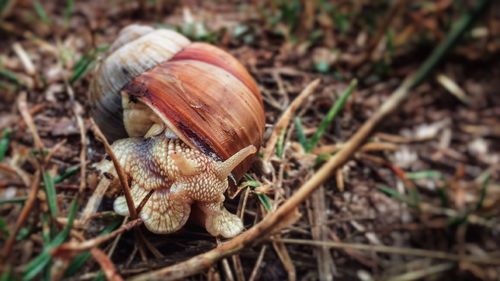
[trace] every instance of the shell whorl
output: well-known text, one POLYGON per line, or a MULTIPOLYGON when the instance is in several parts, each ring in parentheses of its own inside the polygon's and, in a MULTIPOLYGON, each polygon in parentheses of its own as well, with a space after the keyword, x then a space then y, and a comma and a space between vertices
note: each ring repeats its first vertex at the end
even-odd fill
POLYGON ((163 29, 155 29, 149 26, 137 25, 130 25, 122 30, 110 48, 105 58, 100 61, 96 69, 96 76, 91 86, 92 88, 90 93, 92 102, 95 104, 94 114, 94 118, 99 126, 103 128, 106 135, 112 141, 126 136, 126 132, 123 125, 122 106, 120 91, 126 85, 138 76, 161 63, 170 59, 177 53, 190 44, 190 40, 178 33, 171 30, 163 29))

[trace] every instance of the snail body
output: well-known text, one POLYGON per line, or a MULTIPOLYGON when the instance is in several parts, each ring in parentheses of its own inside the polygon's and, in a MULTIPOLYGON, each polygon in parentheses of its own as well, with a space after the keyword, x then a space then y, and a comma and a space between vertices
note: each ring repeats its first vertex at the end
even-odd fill
MULTIPOLYGON (((131 193, 136 207, 148 196, 147 200, 139 214, 150 231, 157 233, 171 233, 182 227, 189 216, 191 205, 196 204, 204 215, 204 223, 208 232, 215 236, 232 237, 244 229, 241 220, 223 207, 224 194, 231 178, 238 180, 249 167, 262 139, 264 127, 264 114, 261 96, 254 80, 241 64, 233 57, 219 48, 203 43, 192 43, 185 37, 173 31, 159 30, 144 26, 133 25, 123 29, 111 47, 108 55, 98 66, 91 88, 90 100, 93 107, 92 115, 107 138, 113 142, 112 149, 131 182, 131 193)), ((121 215, 129 215, 124 196, 115 199, 114 210, 121 215)), ((108 160, 103 160, 98 166, 102 172, 116 173, 108 160)))

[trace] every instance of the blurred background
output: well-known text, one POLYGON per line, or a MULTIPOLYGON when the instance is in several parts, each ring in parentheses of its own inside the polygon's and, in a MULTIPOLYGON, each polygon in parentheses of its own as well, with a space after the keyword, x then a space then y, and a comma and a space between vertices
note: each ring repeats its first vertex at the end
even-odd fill
MULTIPOLYGON (((289 127, 281 136, 272 162, 275 171, 270 177, 256 167, 247 176, 239 196, 228 202, 228 209, 241 211, 242 197, 249 198, 244 212, 247 229, 281 204, 375 112, 407 76, 415 72, 461 17, 480 1, 454 0, 415 1, 401 0, 336 0, 198 1, 124 0, 84 1, 0 0, 0 246, 6 242, 30 190, 26 186, 35 171, 32 159, 35 142, 19 113, 18 99, 24 95, 42 142, 47 147, 59 146, 46 169, 55 189, 62 220, 68 216, 69 203, 80 185, 79 168, 80 134, 73 111, 72 95, 83 107, 83 123, 89 128, 86 99, 93 68, 97 60, 104 55, 121 28, 134 22, 175 30, 195 41, 205 41, 227 50, 242 62, 256 79, 264 98, 267 128, 265 143, 277 120, 307 84, 317 78, 322 79, 314 94, 301 105, 289 127), (358 83, 337 116, 327 123, 322 122, 354 79, 358 83), (306 149, 303 140, 311 138, 320 128, 326 130, 314 148, 306 149)), ((268 240, 216 265, 206 272, 193 276, 195 280, 500 280, 500 93, 500 2, 490 1, 488 7, 422 84, 413 89, 410 100, 382 124, 366 145, 300 208, 302 217, 296 224, 282 231, 278 240, 268 240), (364 244, 366 249, 351 248, 341 243, 364 244), (431 251, 448 253, 446 258, 431 256, 431 251), (475 258, 489 258, 491 263, 478 263, 475 258), (423 249, 429 251, 416 254, 407 249, 423 249), (310 246, 305 241, 324 241, 310 246), (328 241, 341 244, 334 247, 328 241)), ((214 247, 216 242, 197 227, 189 227, 181 233, 167 236, 145 234, 159 253, 139 256, 132 232, 122 236, 115 247, 110 243, 102 245, 123 278, 172 264, 214 247)), ((46 247, 50 228, 61 229, 64 224, 48 220, 47 194, 39 192, 35 209, 18 232, 8 265, 3 267, 2 280, 17 280, 46 247)), ((89 257, 76 260, 72 258, 47 260, 40 272, 56 272, 60 278, 71 280, 96 280, 104 278, 100 266, 89 257)), ((90 239, 117 221, 110 211, 114 194, 107 194, 99 218, 85 231, 79 229, 79 234, 90 239)), ((103 158, 103 149, 90 131, 86 135, 89 166, 103 158)), ((89 169, 84 197, 91 197, 96 184, 95 174, 89 169)), ((35 279, 52 278, 46 273, 41 273, 35 279)))

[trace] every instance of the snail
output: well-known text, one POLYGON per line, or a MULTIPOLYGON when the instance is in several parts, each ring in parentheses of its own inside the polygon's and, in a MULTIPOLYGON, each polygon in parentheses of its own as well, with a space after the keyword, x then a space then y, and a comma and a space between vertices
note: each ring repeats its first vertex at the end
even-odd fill
MULTIPOLYGON (((255 81, 241 63, 228 53, 217 47, 204 43, 193 42, 175 31, 140 25, 130 25, 121 30, 117 38, 96 68, 90 90, 91 115, 112 145, 112 150, 129 179, 132 198, 136 208, 149 195, 138 215, 151 232, 162 234, 175 232, 185 224, 194 204, 202 213, 202 223, 212 236, 232 237, 244 230, 241 219, 224 208, 224 194, 230 182, 237 182, 249 168, 262 140, 265 122, 262 98, 255 81)), ((124 195, 115 199, 113 206, 116 213, 128 217, 129 213, 124 195)), ((97 166, 104 173, 117 174, 110 160, 103 159, 97 166)))

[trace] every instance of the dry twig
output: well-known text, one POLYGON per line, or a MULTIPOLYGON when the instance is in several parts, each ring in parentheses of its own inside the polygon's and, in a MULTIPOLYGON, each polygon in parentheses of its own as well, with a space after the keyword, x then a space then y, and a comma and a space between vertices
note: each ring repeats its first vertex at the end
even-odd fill
POLYGON ((27 199, 21 212, 19 215, 14 228, 6 242, 4 246, 2 251, 2 255, 0 258, 1 261, 5 261, 5 259, 9 257, 11 252, 14 245, 17 234, 23 225, 30 213, 33 207, 36 200, 38 191, 40 187, 40 170, 36 170, 35 174, 31 183, 31 189, 27 199))
POLYGON ((75 241, 65 243, 60 246, 54 250, 54 255, 59 255, 70 252, 76 253, 89 250, 90 249, 96 247, 102 243, 107 241, 141 224, 142 224, 142 220, 138 218, 127 223, 122 226, 116 230, 106 235, 104 235, 82 242, 73 242, 75 241))
POLYGON ((124 171, 113 152, 112 149, 107 140, 93 119, 91 121, 92 129, 94 133, 102 142, 105 148, 106 152, 111 159, 113 163, 123 190, 126 200, 129 211, 130 216, 133 220, 137 218, 137 212, 132 199, 129 186, 127 177, 124 171))
POLYGON ((253 281, 256 280, 257 276, 258 273, 264 257, 267 247, 265 244, 261 249, 258 256, 257 260, 250 276, 249 281, 253 281))
POLYGON ((83 109, 81 105, 77 102, 75 98, 73 89, 66 80, 65 82, 67 91, 69 96, 72 103, 73 110, 79 130, 81 147, 80 150, 80 178, 79 193, 82 193, 86 186, 86 152, 87 148, 86 135, 86 130, 84 124, 83 118, 82 117, 83 113, 83 109))
POLYGON ((293 115, 300 105, 304 102, 306 98, 312 94, 319 84, 321 80, 317 79, 308 84, 295 100, 294 100, 276 123, 273 129, 273 131, 264 149, 263 154, 263 161, 266 166, 273 153, 275 149, 276 143, 282 131, 286 129, 293 115))
POLYGON ((368 245, 364 244, 348 243, 329 241, 319 241, 296 239, 281 239, 284 243, 305 245, 321 247, 327 247, 341 249, 349 249, 374 252, 414 256, 437 259, 449 260, 459 262, 463 261, 464 262, 476 263, 480 264, 500 266, 500 258, 470 256, 462 256, 439 251, 410 248, 394 247, 382 245, 368 245))
POLYGON ((107 280, 114 281, 123 281, 123 279, 119 274, 116 269, 113 263, 109 258, 103 251, 98 248, 92 248, 91 253, 94 258, 99 264, 105 275, 107 280))
POLYGON ((27 98, 26 93, 22 93, 19 98, 18 101, 18 108, 23 118, 25 123, 28 127, 33 137, 33 140, 35 144, 35 147, 40 151, 44 149, 45 147, 40 138, 37 131, 33 121, 33 119, 28 109, 26 98, 27 98))

